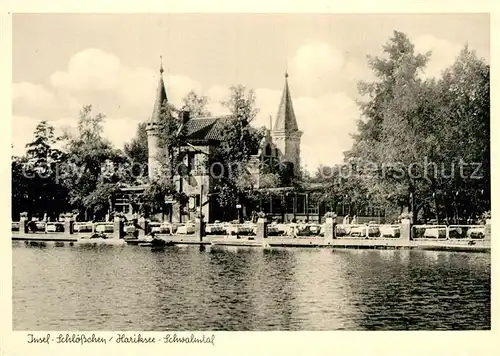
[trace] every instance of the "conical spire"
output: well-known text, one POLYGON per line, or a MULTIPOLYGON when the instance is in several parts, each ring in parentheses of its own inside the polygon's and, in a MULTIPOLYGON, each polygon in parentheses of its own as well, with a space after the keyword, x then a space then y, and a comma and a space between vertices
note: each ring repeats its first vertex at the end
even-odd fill
MULTIPOLYGON (((160 77, 157 89, 156 97, 152 114, 150 120, 150 122, 154 123, 158 123, 161 110, 161 108, 164 102, 168 102, 167 95, 162 75, 164 71, 162 62, 161 60, 160 68, 159 73, 160 71, 160 77)), ((162 56, 160 56, 160 59, 162 59, 162 56)))
POLYGON ((293 107, 290 91, 288 84, 288 71, 285 74, 285 83, 278 111, 273 130, 279 131, 284 130, 289 132, 292 131, 298 131, 298 127, 293 107))

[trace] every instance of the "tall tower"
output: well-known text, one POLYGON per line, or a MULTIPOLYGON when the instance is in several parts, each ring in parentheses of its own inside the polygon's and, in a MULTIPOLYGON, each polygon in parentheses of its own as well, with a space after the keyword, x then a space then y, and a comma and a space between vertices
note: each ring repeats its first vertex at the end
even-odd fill
POLYGON ((285 83, 275 122, 271 132, 272 141, 279 151, 282 158, 287 161, 293 164, 294 172, 297 176, 300 172, 300 147, 302 132, 299 131, 293 107, 288 81, 288 73, 285 73, 285 83))
POLYGON ((162 63, 160 65, 160 76, 154 105, 152 114, 149 120, 148 120, 146 129, 148 140, 148 176, 150 180, 155 179, 159 166, 159 151, 158 142, 160 117, 162 105, 166 104, 168 101, 165 87, 162 75, 164 71, 162 63))

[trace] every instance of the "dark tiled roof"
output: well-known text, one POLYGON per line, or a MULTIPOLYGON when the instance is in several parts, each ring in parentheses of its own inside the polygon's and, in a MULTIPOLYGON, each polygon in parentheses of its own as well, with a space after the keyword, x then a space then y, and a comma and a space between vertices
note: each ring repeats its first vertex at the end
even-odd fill
POLYGON ((183 129, 185 136, 187 140, 206 141, 217 141, 221 140, 222 135, 224 128, 231 124, 232 117, 230 115, 226 116, 203 118, 194 118, 189 120, 185 125, 183 129))

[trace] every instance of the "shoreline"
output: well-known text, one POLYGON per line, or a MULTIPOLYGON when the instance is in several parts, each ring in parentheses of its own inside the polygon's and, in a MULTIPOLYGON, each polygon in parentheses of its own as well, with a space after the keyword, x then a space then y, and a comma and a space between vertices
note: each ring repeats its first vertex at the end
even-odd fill
MULTIPOLYGON (((200 245, 223 246, 233 246, 266 248, 275 247, 308 248, 358 249, 411 249, 445 251, 491 253, 491 241, 473 240, 475 245, 469 245, 469 240, 442 240, 438 241, 425 239, 407 241, 397 238, 373 238, 369 239, 359 238, 339 238, 327 240, 321 237, 299 237, 295 238, 278 236, 273 236, 260 241, 254 238, 242 237, 239 240, 236 236, 208 235, 201 241, 195 235, 166 235, 158 234, 157 237, 175 245, 200 245)), ((23 241, 27 244, 36 245, 45 245, 54 243, 59 246, 106 244, 92 241, 79 241, 80 235, 76 234, 74 237, 58 236, 60 234, 40 233, 24 234, 12 234, 11 241, 23 241)), ((138 245, 146 240, 140 239, 124 239, 123 245, 138 245)), ((109 245, 116 245, 116 239, 109 239, 109 245)))

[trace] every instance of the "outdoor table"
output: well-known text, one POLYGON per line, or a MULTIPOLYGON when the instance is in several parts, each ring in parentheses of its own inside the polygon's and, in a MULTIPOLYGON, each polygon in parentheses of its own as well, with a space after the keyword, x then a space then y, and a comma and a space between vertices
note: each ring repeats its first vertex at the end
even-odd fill
POLYGON ((362 237, 366 236, 366 227, 364 226, 355 226, 351 228, 350 235, 354 237, 357 236, 362 237))
POLYGON ((424 237, 427 238, 442 238, 446 237, 446 229, 444 228, 427 228, 426 230, 425 228, 424 237))
POLYGON ((474 228, 470 228, 467 232, 467 237, 470 238, 484 238, 485 234, 485 228, 483 227, 472 227, 474 228))
POLYGON ((181 225, 183 226, 179 226, 177 230, 177 234, 191 234, 195 232, 195 230, 194 225, 181 225))
POLYGON ((99 233, 112 232, 113 232, 114 229, 113 225, 104 224, 100 224, 96 226, 95 231, 99 233))
POLYGON ((399 227, 390 226, 386 226, 382 225, 384 226, 380 226, 380 235, 384 237, 385 236, 392 237, 396 237, 399 233, 400 235, 400 231, 399 227))

